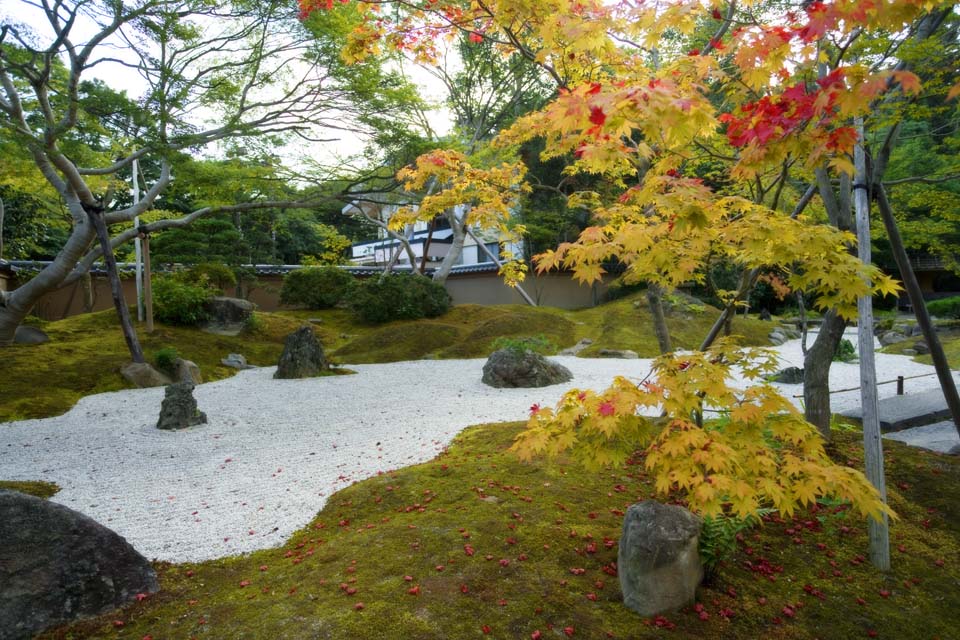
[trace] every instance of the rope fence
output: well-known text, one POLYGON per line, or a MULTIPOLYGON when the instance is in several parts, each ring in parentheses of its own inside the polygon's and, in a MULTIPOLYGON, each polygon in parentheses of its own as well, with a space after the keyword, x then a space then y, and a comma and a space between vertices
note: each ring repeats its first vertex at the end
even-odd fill
MULTIPOLYGON (((904 395, 904 381, 906 380, 927 377, 937 375, 935 372, 933 373, 921 374, 910 376, 899 376, 895 379, 886 381, 876 382, 877 386, 896 383, 897 385, 897 395, 904 395)), ((830 395, 837 393, 856 391, 860 389, 860 385, 855 387, 828 391, 830 395)), ((802 398, 805 396, 802 393, 789 396, 793 398, 802 398)))

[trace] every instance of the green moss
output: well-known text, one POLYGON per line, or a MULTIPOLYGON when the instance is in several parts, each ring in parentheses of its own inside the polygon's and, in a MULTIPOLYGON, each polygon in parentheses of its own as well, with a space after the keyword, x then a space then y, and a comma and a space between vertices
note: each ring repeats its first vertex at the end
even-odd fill
MULTIPOLYGON (((866 554, 866 527, 856 516, 807 511, 790 519, 768 518, 763 526, 748 532, 713 584, 701 587, 697 598, 711 617, 703 621, 691 607, 663 618, 677 627, 670 633, 622 607, 618 579, 611 574, 626 505, 654 494, 640 460, 624 468, 589 473, 563 459, 522 464, 507 449, 521 424, 476 426, 461 433, 446 452, 433 461, 368 479, 334 494, 316 519, 280 548, 199 564, 159 565, 162 592, 119 611, 44 635, 48 638, 117 638, 113 620, 123 621, 122 637, 197 637, 232 639, 369 638, 463 639, 484 637, 483 624, 494 638, 527 638, 538 628, 545 638, 563 638, 562 628, 574 627, 574 638, 638 638, 757 639, 861 638, 874 629, 882 636, 907 640, 953 637, 960 592, 955 588, 960 575, 960 461, 889 443, 887 461, 891 503, 901 516, 892 526, 893 571, 883 575, 859 559, 866 554)), ((834 448, 839 458, 859 465, 862 448, 859 432, 838 432, 834 448)))
POLYGON ((353 363, 388 362, 420 359, 443 349, 457 342, 461 338, 463 331, 458 327, 439 322, 396 322, 357 337, 331 354, 338 360, 353 363))
POLYGON ((44 499, 51 497, 60 491, 60 487, 54 483, 42 481, 0 481, 0 489, 16 491, 44 499))

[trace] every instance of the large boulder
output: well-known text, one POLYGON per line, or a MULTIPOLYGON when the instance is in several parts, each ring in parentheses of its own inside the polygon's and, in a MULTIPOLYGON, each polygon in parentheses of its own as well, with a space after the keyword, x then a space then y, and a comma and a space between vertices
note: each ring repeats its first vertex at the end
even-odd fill
POLYGON ((165 386, 171 384, 172 380, 167 376, 156 369, 148 363, 138 363, 132 362, 121 368, 120 372, 123 378, 138 388, 143 388, 165 386))
POLYGON ((95 616, 124 605, 141 594, 153 593, 159 588, 155 572, 147 560, 131 547, 124 538, 87 517, 66 507, 18 492, 0 490, 0 624, 0 640, 26 640, 46 628, 86 616, 95 616))
POLYGON ((491 354, 483 368, 482 382, 496 388, 527 388, 542 387, 570 381, 573 377, 569 369, 546 359, 541 355, 528 350, 502 349, 491 354))
POLYGON ((287 336, 274 378, 283 379, 305 378, 316 376, 325 371, 329 370, 329 365, 319 341, 310 325, 303 325, 296 331, 287 336))
POLYGON ((698 550, 701 522, 698 517, 682 507, 662 504, 654 501, 644 501, 630 506, 627 511, 619 544, 617 568, 625 605, 643 616, 651 616, 679 609, 694 601, 696 589, 703 577, 703 569, 698 550))
POLYGON ((34 327, 20 325, 15 331, 14 340, 14 344, 20 344, 33 345, 45 343, 49 341, 49 336, 44 332, 38 328, 34 327))
POLYGON ((165 390, 165 396, 162 402, 157 428, 163 430, 179 430, 207 422, 206 414, 198 410, 196 401, 192 394, 194 386, 191 382, 179 382, 167 386, 165 390))
POLYGON ((879 340, 880 344, 884 347, 908 340, 906 336, 901 333, 894 331, 888 331, 880 335, 879 340))
POLYGON ((243 299, 223 296, 209 298, 203 306, 209 315, 209 322, 214 325, 228 326, 233 325, 241 325, 248 320, 256 307, 254 303, 243 299))

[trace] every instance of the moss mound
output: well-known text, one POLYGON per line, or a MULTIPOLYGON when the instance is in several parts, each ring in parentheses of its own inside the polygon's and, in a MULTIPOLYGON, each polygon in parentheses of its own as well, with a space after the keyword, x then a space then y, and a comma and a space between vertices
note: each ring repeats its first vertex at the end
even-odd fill
POLYGON ((437 352, 457 342, 462 335, 462 328, 439 322, 407 322, 405 323, 394 323, 357 337, 331 354, 339 360, 355 363, 388 362, 419 359, 437 352))
MULTIPOLYGON (((489 637, 528 638, 538 629, 544 638, 564 638, 568 627, 575 638, 797 639, 883 637, 909 640, 956 637, 954 613, 960 605, 960 461, 890 443, 887 462, 891 501, 901 518, 892 527, 893 571, 881 575, 865 560, 867 540, 865 522, 830 505, 784 519, 770 515, 759 528, 746 532, 714 581, 698 591, 698 608, 644 620, 622 606, 615 564, 623 512, 628 504, 654 495, 639 455, 625 467, 591 474, 563 459, 521 465, 506 449, 521 426, 501 423, 468 429, 435 461, 365 480, 335 494, 315 520, 280 548, 201 564, 158 566, 163 591, 123 610, 52 632, 44 638, 193 637, 232 639, 365 638, 463 639, 489 637)), ((855 466, 861 465, 861 434, 843 431, 836 436, 835 454, 855 466)))

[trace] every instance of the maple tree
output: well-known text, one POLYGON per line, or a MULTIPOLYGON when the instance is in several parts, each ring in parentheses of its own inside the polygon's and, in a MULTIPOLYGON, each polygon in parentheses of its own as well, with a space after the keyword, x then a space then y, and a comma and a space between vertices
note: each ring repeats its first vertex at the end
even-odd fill
MULTIPOLYGON (((520 54, 539 65, 557 86, 557 96, 543 108, 520 119, 491 142, 505 160, 498 175, 522 176, 524 168, 511 156, 518 145, 537 139, 545 141, 541 158, 573 157, 565 174, 599 176, 606 188, 570 194, 567 205, 589 209, 597 222, 574 241, 538 256, 537 269, 568 268, 584 283, 600 279, 609 260, 624 264, 626 282, 646 282, 664 289, 703 279, 711 261, 721 257, 744 272, 740 290, 725 292, 728 315, 764 269, 776 268, 792 290, 806 292, 827 315, 827 326, 808 358, 814 364, 829 359, 859 296, 897 291, 896 282, 850 255, 851 154, 858 137, 851 120, 871 113, 879 100, 921 92, 920 78, 902 64, 884 66, 898 48, 869 35, 930 34, 923 21, 949 13, 953 4, 918 0, 843 0, 803 3, 783 16, 758 3, 649 2, 547 1, 438 2, 417 5, 403 2, 358 2, 368 18, 356 31, 343 56, 356 60, 390 46, 423 61, 435 58, 439 44, 464 32, 506 54, 520 54), (731 186, 721 194, 695 174, 696 163, 705 158, 723 161, 731 186), (815 224, 802 211, 818 192, 832 224, 815 224), (798 182, 810 184, 803 196, 789 203, 798 182)), ((883 508, 863 477, 843 472, 819 451, 815 432, 764 384, 736 393, 724 383, 732 363, 745 363, 744 355, 724 343, 712 349, 713 331, 698 353, 661 359, 655 368, 657 394, 622 380, 603 396, 568 394, 555 411, 538 410, 517 446, 523 455, 571 448, 593 463, 620 462, 631 446, 650 441, 649 425, 635 414, 638 407, 664 403, 671 422, 650 447, 660 454, 651 456, 661 489, 682 489, 693 507, 710 514, 725 505, 741 515, 765 502, 787 511, 820 495, 843 495, 875 517, 883 508), (716 441, 708 426, 688 414, 700 415, 705 404, 729 413, 729 422, 716 441), (747 491, 730 476, 713 485, 719 466, 730 458, 741 462, 734 472, 762 485, 747 491), (723 442, 723 453, 703 453, 695 464, 688 454, 706 442, 723 442), (805 457, 794 459, 764 440, 770 438, 799 448, 805 457), (697 385, 690 371, 712 371, 712 386, 697 385), (769 484, 762 474, 783 475, 784 484, 769 484), (769 466, 759 471, 745 464, 754 458, 769 466)), ((808 416, 824 429, 830 414, 824 367, 812 367, 808 416)), ((483 196, 500 205, 517 183, 503 180, 483 196)), ((497 207, 487 224, 502 226, 510 207, 497 207)), ((304 12, 333 6, 303 1, 304 12)), ((449 183, 453 199, 464 194, 463 187, 449 183)), ((419 162, 412 175, 423 176, 426 165, 419 162)))

